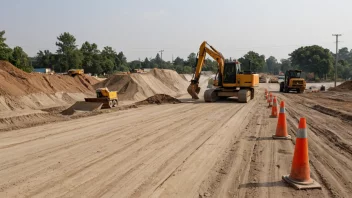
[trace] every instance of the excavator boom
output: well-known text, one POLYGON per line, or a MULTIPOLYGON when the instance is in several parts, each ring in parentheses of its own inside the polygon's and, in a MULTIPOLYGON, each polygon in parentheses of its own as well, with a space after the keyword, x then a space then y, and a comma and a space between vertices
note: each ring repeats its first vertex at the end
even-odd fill
POLYGON ((196 67, 194 75, 194 77, 191 81, 191 83, 188 88, 187 90, 190 95, 191 95, 193 99, 199 99, 198 95, 200 91, 199 82, 200 77, 206 54, 208 54, 214 59, 218 62, 218 66, 219 70, 223 70, 224 63, 224 59, 223 55, 205 41, 200 45, 200 46, 198 55, 196 63, 196 67))

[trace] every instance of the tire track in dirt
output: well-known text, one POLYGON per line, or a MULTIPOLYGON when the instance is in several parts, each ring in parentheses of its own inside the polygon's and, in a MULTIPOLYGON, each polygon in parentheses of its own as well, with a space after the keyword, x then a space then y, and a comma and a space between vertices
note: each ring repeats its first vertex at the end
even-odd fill
MULTIPOLYGON (((5 183, 0 183, 0 194, 10 196, 19 193, 29 196, 82 196, 82 193, 90 196, 99 195, 105 196, 119 192, 123 189, 126 195, 136 195, 151 190, 150 186, 156 186, 174 171, 177 165, 182 164, 184 159, 188 156, 228 120, 218 118, 212 122, 214 113, 222 118, 228 118, 237 112, 240 104, 234 104, 233 108, 228 108, 227 104, 179 104, 184 106, 171 105, 172 109, 156 106, 143 108, 131 123, 129 118, 125 119, 121 117, 120 122, 115 124, 113 119, 100 124, 109 115, 96 116, 93 121, 92 118, 79 119, 83 122, 88 121, 95 122, 98 126, 102 126, 101 130, 93 124, 93 130, 84 126, 84 122, 79 124, 84 127, 74 132, 63 135, 52 136, 12 147, 6 148, 7 152, 17 152, 27 158, 26 162, 17 157, 15 158, 2 152, 0 155, 5 156, 7 161, 15 165, 5 172, 0 170, 1 178, 8 178, 5 183), (143 116, 147 111, 149 115, 153 114, 151 109, 165 109, 166 114, 162 116, 163 110, 152 116, 143 116), (200 114, 205 116, 196 119, 200 114), (66 147, 59 149, 61 145, 66 147), (39 153, 42 157, 36 157, 39 153), (108 189, 105 193, 102 189, 108 189), (132 140, 132 144, 128 144, 132 140)), ((80 123, 74 121, 55 124, 51 133, 63 131, 55 128, 62 127, 67 129, 80 127, 74 125, 80 123)), ((11 137, 11 134, 0 134, 6 136, 8 140, 16 140, 19 135, 16 130, 11 132, 17 137, 11 137)), ((38 135, 30 129, 26 130, 34 136, 38 135)), ((132 110, 126 114, 135 114, 137 110, 132 110)), ((51 129, 47 126, 41 126, 47 130, 51 129)), ((117 118, 125 114, 116 114, 117 118)), ((46 135, 45 130, 39 134, 46 135)), ((20 133, 26 133, 25 129, 20 133)), ((25 138, 31 138, 30 134, 25 138)))
POLYGON ((153 193, 152 197, 165 197, 163 196, 172 197, 182 197, 186 196, 190 197, 201 196, 205 194, 212 194, 208 190, 206 184, 212 182, 214 178, 211 176, 214 170, 216 172, 220 171, 216 167, 216 162, 223 161, 221 156, 230 149, 233 143, 231 140, 235 136, 239 135, 238 125, 239 127, 243 121, 247 119, 250 111, 258 102, 253 101, 248 104, 244 105, 244 107, 232 116, 231 120, 225 123, 224 126, 211 137, 206 144, 202 144, 204 145, 190 157, 189 161, 186 161, 177 171, 173 177, 171 177, 153 193), (181 183, 179 181, 183 178, 189 178, 181 183), (202 171, 199 170, 201 166, 202 171), (234 126, 238 127, 234 128, 234 126))
MULTIPOLYGON (((61 151, 55 156, 49 156, 50 159, 53 159, 48 161, 55 161, 54 166, 56 162, 55 160, 57 158, 55 157, 62 156, 63 153, 61 153, 66 151, 61 151)), ((43 163, 49 160, 47 158, 43 158, 42 161, 38 162, 38 161, 33 162, 32 166, 34 164, 40 163, 43 163)), ((35 175, 38 173, 40 173, 44 170, 48 169, 48 167, 44 167, 36 173, 32 174, 35 175)), ((82 159, 80 157, 79 159, 75 159, 76 162, 78 162, 82 163, 86 161, 83 158, 83 162, 82 161, 82 159)), ((125 148, 127 148, 132 145, 128 143, 125 143, 125 148)), ((75 163, 71 163, 67 165, 72 168, 72 164, 73 166, 75 163)), ((26 163, 28 164, 23 165, 24 167, 28 165, 28 167, 33 167, 29 165, 31 164, 26 163)), ((83 149, 81 154, 88 151, 85 149, 83 149)), ((167 128, 167 124, 169 123, 165 123, 164 129, 165 128, 167 128)), ((139 140, 137 138, 136 141, 135 141, 131 143, 135 143, 139 140)), ((173 113, 170 113, 170 115, 174 116, 173 113)), ((75 147, 78 147, 78 145, 75 145, 75 147)), ((144 136, 147 134, 143 134, 144 136)), ((51 166, 50 164, 49 168, 51 166)), ((16 172, 15 170, 14 174, 16 172)), ((134 128, 137 129, 139 128, 134 128)), ((21 169, 20 167, 19 170, 21 169)), ((162 119, 161 117, 160 119, 162 119)), ((83 135, 82 133, 81 135, 83 135)), ((69 157, 68 155, 67 157, 69 157)), ((29 178, 31 178, 30 176, 29 178)))

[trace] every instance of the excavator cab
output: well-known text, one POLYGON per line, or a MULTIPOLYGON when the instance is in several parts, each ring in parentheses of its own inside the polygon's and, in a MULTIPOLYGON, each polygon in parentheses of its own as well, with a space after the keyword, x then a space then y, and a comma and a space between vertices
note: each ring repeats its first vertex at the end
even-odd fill
POLYGON ((223 81, 221 80, 218 82, 231 83, 236 83, 236 74, 240 73, 240 63, 236 61, 234 62, 228 62, 224 63, 224 68, 223 79, 224 77, 223 81))

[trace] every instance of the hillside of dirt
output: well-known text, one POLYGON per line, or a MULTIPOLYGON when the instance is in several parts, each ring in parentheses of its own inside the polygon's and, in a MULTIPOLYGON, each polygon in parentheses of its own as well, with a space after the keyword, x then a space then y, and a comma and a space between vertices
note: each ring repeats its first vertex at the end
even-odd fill
POLYGON ((348 91, 352 91, 352 81, 347 81, 343 83, 336 87, 331 88, 328 90, 333 91, 343 92, 348 91))
POLYGON ((93 77, 84 75, 73 77, 66 75, 51 75, 36 73, 27 73, 17 68, 8 62, 6 61, 0 61, 0 111, 10 111, 28 109, 40 109, 58 106, 64 106, 75 102, 81 100, 88 95, 93 95, 95 90, 93 84, 100 82, 93 77))
POLYGON ((0 61, 0 95, 21 96, 37 93, 54 93, 58 92, 79 93, 94 92, 93 84, 100 82, 92 77, 84 76, 79 76, 73 77, 65 75, 48 75, 36 73, 27 73, 15 67, 7 61, 0 61))
POLYGON ((149 73, 117 74, 112 76, 105 80, 94 85, 94 88, 108 87, 110 91, 111 90, 118 91, 120 100, 134 100, 136 101, 143 100, 156 94, 167 94, 171 96, 178 96, 187 93, 187 88, 189 83, 183 76, 179 75, 176 71, 164 69, 154 69, 149 73))

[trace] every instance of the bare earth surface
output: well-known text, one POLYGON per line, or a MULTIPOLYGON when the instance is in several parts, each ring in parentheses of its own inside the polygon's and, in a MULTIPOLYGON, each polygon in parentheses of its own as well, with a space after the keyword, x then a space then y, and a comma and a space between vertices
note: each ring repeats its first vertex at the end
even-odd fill
MULTIPOLYGON (((322 185, 323 190, 294 190, 281 180, 281 176, 290 173, 295 141, 272 140, 271 135, 275 133, 277 119, 269 118, 270 112, 264 99, 263 88, 278 91, 278 84, 262 84, 255 99, 247 104, 241 104, 232 99, 216 103, 205 103, 201 101, 195 101, 182 97, 181 104, 150 105, 78 119, 33 127, 25 129, 0 132, 0 197, 349 197, 352 193, 352 125, 348 117, 333 116, 313 108, 317 102, 307 94, 284 94, 276 93, 280 99, 286 101, 289 132, 295 138, 299 118, 303 116, 307 118, 311 177, 322 185)), ((346 101, 339 101, 347 107, 346 113, 352 112, 346 101)), ((332 109, 339 105, 334 103, 332 109)))

